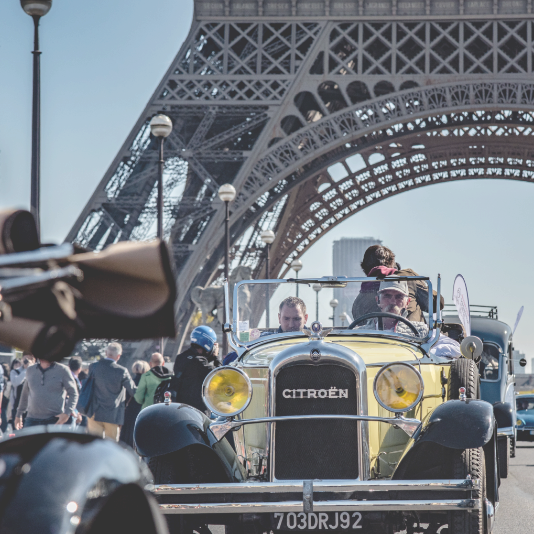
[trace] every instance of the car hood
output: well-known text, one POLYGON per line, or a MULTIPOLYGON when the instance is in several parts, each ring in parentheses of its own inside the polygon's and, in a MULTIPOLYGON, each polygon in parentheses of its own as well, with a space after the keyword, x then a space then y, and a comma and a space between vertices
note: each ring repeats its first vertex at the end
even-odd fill
POLYGON ((534 414, 533 412, 529 410, 528 412, 522 411, 518 411, 517 413, 517 417, 521 419, 525 422, 526 425, 530 426, 534 426, 534 414))
MULTIPOLYGON (((376 337, 332 336, 324 339, 325 343, 339 344, 358 354, 362 358, 366 365, 378 365, 398 361, 415 362, 424 355, 417 348, 407 343, 400 341, 376 337)), ((244 357, 243 362, 245 366, 268 366, 274 357, 287 347, 298 343, 302 344, 302 350, 306 352, 307 338, 292 339, 277 340, 253 349, 244 357)))

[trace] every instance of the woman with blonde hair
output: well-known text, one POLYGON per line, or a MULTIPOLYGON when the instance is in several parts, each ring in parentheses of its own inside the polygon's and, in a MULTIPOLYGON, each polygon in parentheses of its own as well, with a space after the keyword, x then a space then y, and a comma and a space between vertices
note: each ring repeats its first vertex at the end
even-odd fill
MULTIPOLYGON (((136 402, 134 398, 129 395, 127 396, 125 413, 124 424, 120 434, 120 441, 132 447, 133 447, 133 433, 135 422, 141 408, 140 404, 136 402)), ((150 367, 147 361, 141 360, 135 360, 131 367, 132 373, 132 377, 137 387, 142 375, 150 370, 150 367)))

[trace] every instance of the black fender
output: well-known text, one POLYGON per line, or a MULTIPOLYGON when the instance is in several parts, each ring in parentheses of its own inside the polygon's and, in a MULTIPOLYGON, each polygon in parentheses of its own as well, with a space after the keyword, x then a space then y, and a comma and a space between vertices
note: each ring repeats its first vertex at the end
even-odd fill
POLYGON ((3 469, 0 479, 0 531, 12 534, 35 532, 48 534, 78 530, 90 534, 111 533, 118 523, 135 533, 165 534, 168 530, 158 510, 156 500, 144 490, 151 477, 148 468, 142 463, 131 449, 111 441, 61 428, 34 427, 21 431, 16 437, 0 442, 0 465, 3 469), (126 517, 133 512, 134 518, 126 517))
POLYGON ((482 447, 492 438, 494 427, 493 407, 488 402, 475 399, 467 399, 466 401, 452 400, 438 406, 429 416, 414 437, 415 443, 421 443, 431 441, 449 448, 458 449, 465 449, 482 447))
POLYGON ((498 402, 493 405, 494 416, 497 422, 498 428, 509 428, 515 426, 515 422, 514 417, 513 408, 511 404, 506 402, 498 402))
POLYGON ((208 429, 211 421, 204 413, 195 408, 185 404, 173 403, 166 405, 162 403, 158 403, 141 410, 136 420, 134 431, 135 448, 140 455, 146 457, 162 456, 182 450, 188 447, 195 446, 204 449, 205 454, 216 456, 224 469, 229 481, 240 480, 244 479, 241 465, 232 447, 224 437, 219 443, 208 429))
POLYGON ((467 399, 466 401, 456 400, 450 400, 436 407, 425 419, 410 441, 393 475, 394 479, 410 478, 416 473, 415 479, 425 473, 428 478, 440 478, 432 475, 445 469, 448 461, 447 449, 464 449, 484 447, 494 437, 494 418, 492 405, 485 401, 474 399, 467 399))

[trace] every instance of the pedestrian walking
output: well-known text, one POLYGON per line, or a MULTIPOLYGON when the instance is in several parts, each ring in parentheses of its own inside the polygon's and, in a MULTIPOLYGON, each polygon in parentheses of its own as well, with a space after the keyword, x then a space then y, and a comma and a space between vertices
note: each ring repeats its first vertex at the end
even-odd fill
POLYGON ((10 379, 10 367, 5 363, 1 364, 3 370, 4 386, 1 407, 1 420, 0 429, 4 434, 7 429, 9 419, 8 410, 11 395, 11 391, 12 385, 10 379))
POLYGON ((72 422, 71 418, 75 410, 78 398, 78 393, 75 382, 68 367, 59 363, 42 360, 35 364, 30 366, 26 370, 26 375, 19 404, 17 409, 15 421, 15 429, 19 430, 23 427, 30 427, 39 425, 66 424, 72 422), (23 422, 23 415, 26 411, 27 415, 23 422))
MULTIPOLYGON (((127 394, 124 423, 120 433, 120 441, 133 448, 133 433, 136 419, 141 409, 141 405, 129 393, 127 394)), ((133 375, 133 381, 138 388, 142 375, 151 369, 147 361, 141 360, 136 360, 131 367, 133 375)))
POLYGON ((17 359, 12 361, 10 375, 10 380, 12 384, 10 402, 8 409, 8 416, 13 428, 15 428, 15 422, 16 412, 19 404, 26 375, 27 368, 35 363, 35 358, 31 355, 24 355, 22 361, 17 359))
POLYGON ((154 404, 154 395, 157 388, 161 382, 171 380, 172 374, 168 368, 164 366, 165 362, 163 356, 159 353, 153 353, 149 362, 150 370, 142 376, 137 390, 135 394, 135 400, 140 404, 142 409, 154 404))
POLYGON ((90 366, 87 384, 93 376, 94 384, 93 396, 86 414, 88 418, 88 429, 89 433, 113 439, 118 442, 121 427, 124 421, 126 398, 126 392, 133 396, 136 391, 136 387, 128 370, 117 363, 122 353, 122 346, 118 343, 110 343, 106 349, 106 357, 90 366))
MULTIPOLYGON (((78 393, 80 393, 82 386, 79 376, 81 372, 83 363, 81 358, 78 356, 74 356, 69 359, 68 366, 75 381, 78 393)), ((77 426, 87 427, 87 417, 83 415, 76 409, 75 414, 75 422, 77 426)))

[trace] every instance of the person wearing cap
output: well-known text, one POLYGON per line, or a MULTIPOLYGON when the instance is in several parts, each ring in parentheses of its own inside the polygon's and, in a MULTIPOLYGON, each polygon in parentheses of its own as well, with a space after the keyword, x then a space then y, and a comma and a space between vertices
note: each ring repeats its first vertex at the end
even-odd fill
MULTIPOLYGON (((376 298, 377 304, 381 312, 391 313, 406 318, 408 314, 407 310, 411 298, 407 282, 403 281, 388 280, 381 282, 376 298)), ((430 351, 433 355, 445 358, 457 358, 461 355, 460 344, 456 341, 440 333, 438 341, 434 344, 430 351)), ((396 332, 401 334, 414 336, 414 332, 410 329, 406 323, 391 318, 383 317, 381 320, 383 324, 382 329, 396 332)), ((410 322, 418 330, 420 338, 427 337, 429 330, 428 325, 423 322, 410 320, 410 322)), ((362 328, 367 328, 371 325, 378 330, 379 318, 373 318, 369 323, 362 328)))
MULTIPOLYGON (((376 298, 377 304, 381 312, 392 313, 406 318, 410 300, 410 296, 407 281, 400 281, 389 280, 381 282, 376 298)), ((413 331, 402 321, 383 317, 382 320, 384 330, 392 330, 399 333, 413 335, 413 331)), ((418 321, 410 321, 417 329, 421 337, 428 335, 428 327, 424 322, 418 321)), ((378 317, 372 320, 378 325, 378 317)))
MULTIPOLYGON (((373 245, 365 251, 361 267, 367 277, 385 278, 387 276, 414 277, 419 276, 415 271, 409 268, 403 268, 397 263, 394 251, 382 245, 373 245)), ((428 284, 423 280, 408 280, 407 284, 410 298, 407 308, 406 318, 413 322, 424 322, 423 312, 428 312, 428 284)), ((379 287, 379 281, 361 283, 360 292, 354 301, 352 308, 352 314, 354 319, 371 312, 379 311, 376 302, 376 298, 379 287)), ((437 293, 433 290, 434 300, 434 311, 437 306, 437 293)), ((445 301, 442 295, 440 301, 440 309, 443 309, 445 301)))

